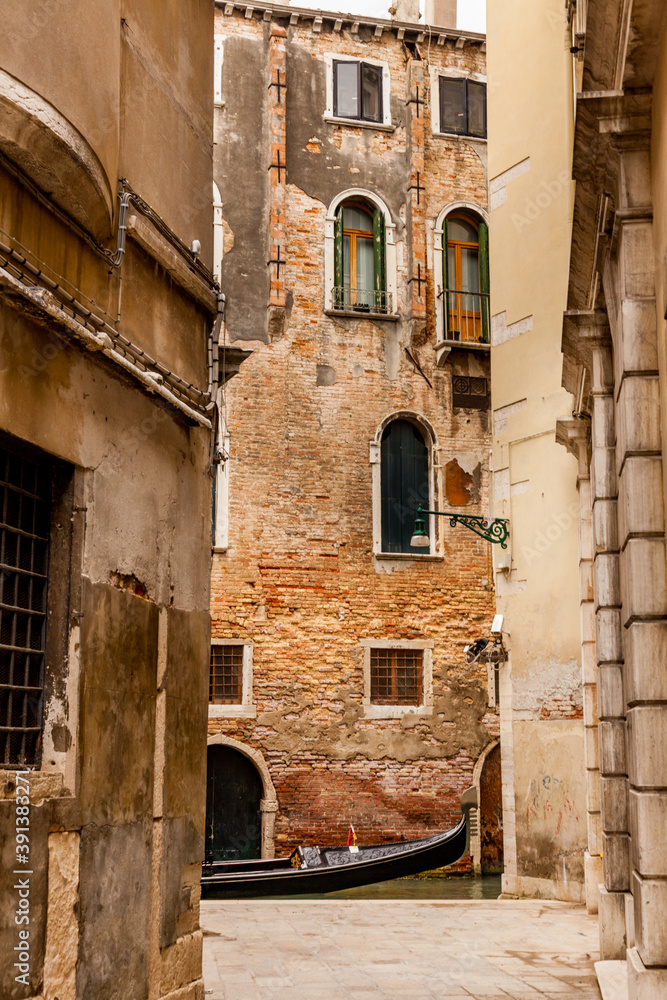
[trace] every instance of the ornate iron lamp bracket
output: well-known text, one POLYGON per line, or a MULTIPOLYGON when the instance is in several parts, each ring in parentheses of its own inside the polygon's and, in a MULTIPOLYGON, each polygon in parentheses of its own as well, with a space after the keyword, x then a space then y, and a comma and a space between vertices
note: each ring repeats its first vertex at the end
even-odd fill
POLYGON ((449 518, 452 527, 459 523, 493 544, 500 544, 503 549, 507 549, 507 540, 509 536, 509 519, 494 518, 491 522, 486 517, 427 510, 418 506, 417 515, 430 514, 449 518))

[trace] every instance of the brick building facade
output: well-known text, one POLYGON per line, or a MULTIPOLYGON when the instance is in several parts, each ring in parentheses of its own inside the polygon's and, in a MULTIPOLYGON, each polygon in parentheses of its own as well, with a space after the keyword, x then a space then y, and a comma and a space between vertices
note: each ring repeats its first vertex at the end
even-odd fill
POLYGON ((465 664, 464 644, 488 630, 494 607, 490 545, 470 531, 433 516, 427 518, 430 546, 409 545, 417 507, 476 515, 488 513, 489 389, 486 234, 485 37, 407 22, 372 20, 297 8, 219 3, 216 11, 215 154, 221 282, 227 293, 227 336, 235 346, 253 350, 222 402, 211 601, 212 675, 209 711, 209 851, 268 856, 300 843, 344 840, 351 822, 364 842, 417 837, 455 824, 460 793, 481 778, 485 757, 498 742, 498 717, 488 698, 486 666, 465 664))

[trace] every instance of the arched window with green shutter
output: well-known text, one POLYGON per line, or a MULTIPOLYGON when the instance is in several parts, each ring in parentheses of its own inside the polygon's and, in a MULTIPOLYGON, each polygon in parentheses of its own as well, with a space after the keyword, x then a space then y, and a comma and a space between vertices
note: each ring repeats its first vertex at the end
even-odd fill
POLYGON ((334 229, 334 274, 333 307, 338 310, 371 313, 389 313, 391 309, 388 300, 386 274, 386 248, 385 221, 383 211, 360 201, 346 201, 337 208, 334 229))
POLYGON ((428 508, 430 499, 429 480, 429 461, 427 444, 420 429, 409 420, 397 419, 389 423, 382 434, 380 456, 381 508, 381 548, 384 553, 418 552, 409 544, 413 533, 417 506, 428 508))
POLYGON ((443 339, 466 342, 488 343, 490 332, 488 230, 487 224, 468 212, 458 211, 452 213, 443 221, 442 240, 443 295, 443 339))

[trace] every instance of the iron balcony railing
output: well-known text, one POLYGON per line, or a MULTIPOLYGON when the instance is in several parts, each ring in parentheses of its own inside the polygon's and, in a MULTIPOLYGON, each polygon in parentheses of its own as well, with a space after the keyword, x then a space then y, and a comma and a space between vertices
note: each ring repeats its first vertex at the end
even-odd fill
POLYGON ((448 288, 444 293, 444 339, 466 342, 489 343, 490 319, 489 293, 476 293, 448 288))
POLYGON ((347 287, 333 286, 333 309, 338 310, 385 314, 390 314, 392 310, 392 296, 390 292, 370 289, 360 289, 347 287))

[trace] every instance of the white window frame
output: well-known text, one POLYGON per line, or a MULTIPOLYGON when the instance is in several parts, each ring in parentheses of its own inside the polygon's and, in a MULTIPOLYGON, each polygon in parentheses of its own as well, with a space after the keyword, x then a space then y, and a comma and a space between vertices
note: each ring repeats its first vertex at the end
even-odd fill
POLYGON ((230 436, 224 421, 220 407, 217 447, 222 456, 226 456, 224 460, 215 466, 215 518, 212 547, 214 552, 226 552, 229 544, 229 489, 230 467, 230 436))
POLYGON ((432 134, 449 139, 475 143, 477 142, 487 144, 487 138, 440 131, 440 89, 439 82, 441 77, 447 79, 466 79, 476 82, 487 84, 487 117, 488 115, 488 90, 487 75, 474 72, 469 72, 462 68, 455 70, 453 66, 450 72, 444 73, 438 68, 431 66, 429 70, 430 80, 430 92, 432 96, 430 103, 431 117, 431 128, 432 134))
POLYGON ((360 644, 363 651, 363 717, 369 719, 400 719, 407 715, 433 715, 433 640, 395 640, 361 639, 360 644), (411 649, 423 651, 422 704, 418 706, 404 705, 379 705, 371 702, 371 649, 411 649))
POLYGON ((326 105, 323 117, 324 121, 328 122, 348 124, 353 126, 377 129, 393 130, 391 119, 391 97, 389 64, 384 61, 357 55, 327 53, 323 56, 326 70, 326 105), (340 117, 334 115, 334 72, 333 67, 335 62, 351 62, 358 63, 363 62, 382 69, 382 122, 374 122, 361 119, 340 117))
POLYGON ((382 534, 381 449, 382 435, 389 423, 398 420, 406 420, 417 425, 424 437, 427 446, 429 471, 429 498, 425 503, 430 510, 440 510, 439 499, 442 494, 440 468, 438 459, 439 449, 435 433, 427 420, 415 412, 400 410, 389 415, 380 423, 374 439, 370 441, 369 459, 372 469, 372 509, 373 531, 373 551, 375 559, 404 561, 408 560, 443 559, 441 531, 438 517, 432 513, 428 518, 428 530, 430 545, 428 550, 423 549, 405 553, 390 553, 382 551, 382 534))
POLYGON ((224 44, 226 36, 222 34, 216 34, 214 37, 214 106, 223 106, 222 93, 222 69, 224 57, 224 44))
MULTIPOLYGON (((338 207, 345 201, 359 199, 368 202, 383 213, 385 222, 385 271, 386 291, 391 295, 392 313, 381 316, 383 320, 396 318, 398 312, 397 293, 397 266, 395 236, 396 228, 387 205, 375 194, 362 188, 349 188, 337 195, 329 206, 325 222, 324 269, 324 297, 325 311, 333 311, 334 261, 335 224, 338 207)), ((359 313, 359 319, 365 319, 364 313, 359 313)))
POLYGON ((435 286, 436 326, 436 341, 435 350, 443 342, 444 324, 443 262, 443 225, 446 218, 457 211, 466 211, 475 216, 489 226, 489 217, 487 211, 478 205, 464 201, 456 201, 450 203, 441 210, 435 222, 433 252, 433 270, 435 286))
POLYGON ((223 214, 222 214, 223 206, 220 191, 214 180, 213 188, 213 273, 218 282, 221 283, 221 272, 224 247, 223 214))
POLYGON ((211 646, 243 646, 242 671, 242 701, 238 704, 220 704, 208 703, 208 718, 256 718, 256 707, 253 701, 253 644, 235 639, 221 638, 211 638, 211 646))

